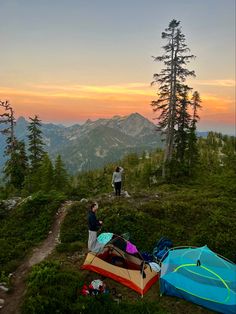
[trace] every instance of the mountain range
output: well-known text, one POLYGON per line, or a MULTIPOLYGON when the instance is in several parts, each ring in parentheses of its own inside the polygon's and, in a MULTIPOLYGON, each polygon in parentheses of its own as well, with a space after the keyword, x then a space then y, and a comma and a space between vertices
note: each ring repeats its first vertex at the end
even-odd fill
MULTIPOLYGON (((67 127, 62 125, 58 125, 50 123, 43 123, 41 128, 45 145, 45 149, 53 160, 60 153, 68 171, 72 174, 79 172, 98 168, 103 166, 107 163, 117 161, 127 154, 133 152, 140 153, 144 151, 150 151, 163 146, 160 134, 157 130, 156 125, 138 113, 134 113, 127 116, 115 116, 110 119, 99 119, 94 121, 88 120, 83 124, 77 124, 67 127)), ((24 140, 27 147, 27 136, 28 132, 27 127, 29 123, 24 117, 19 117, 16 123, 15 129, 16 137, 21 140, 24 140)), ((5 138, 0 133, 0 167, 2 170, 5 160, 4 156, 5 138)))

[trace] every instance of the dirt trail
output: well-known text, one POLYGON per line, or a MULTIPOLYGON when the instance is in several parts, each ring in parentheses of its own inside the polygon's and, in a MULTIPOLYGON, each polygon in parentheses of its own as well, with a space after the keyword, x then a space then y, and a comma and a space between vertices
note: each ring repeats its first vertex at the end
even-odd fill
POLYGON ((11 292, 7 293, 0 291, 0 298, 4 299, 5 301, 3 308, 0 311, 1 314, 16 314, 20 313, 20 307, 24 294, 26 290, 26 278, 32 266, 39 263, 47 257, 53 250, 58 242, 60 231, 60 225, 64 219, 67 212, 67 208, 74 202, 70 201, 65 201, 59 209, 55 217, 55 220, 49 233, 48 237, 44 240, 42 244, 34 249, 32 255, 27 258, 17 269, 13 274, 12 282, 13 284, 13 288, 11 292))

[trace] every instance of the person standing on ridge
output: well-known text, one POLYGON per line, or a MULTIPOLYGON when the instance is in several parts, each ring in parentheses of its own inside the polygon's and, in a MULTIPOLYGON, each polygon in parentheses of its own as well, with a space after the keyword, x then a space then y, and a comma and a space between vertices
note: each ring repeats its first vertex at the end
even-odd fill
POLYGON ((88 214, 88 227, 89 231, 88 244, 88 250, 91 251, 96 251, 98 246, 99 246, 97 242, 97 232, 100 228, 102 226, 103 222, 99 220, 97 220, 96 215, 96 214, 98 207, 98 203, 96 202, 92 203, 92 204, 88 214))
POLYGON ((120 196, 121 194, 122 176, 122 174, 124 170, 122 167, 116 167, 116 169, 113 173, 112 180, 112 186, 116 187, 115 188, 115 194, 116 196, 120 196))

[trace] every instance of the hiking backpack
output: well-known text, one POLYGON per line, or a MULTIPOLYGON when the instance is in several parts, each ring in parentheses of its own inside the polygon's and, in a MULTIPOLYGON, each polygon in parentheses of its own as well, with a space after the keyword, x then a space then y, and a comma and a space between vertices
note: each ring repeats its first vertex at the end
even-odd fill
POLYGON ((162 237, 156 244, 153 250, 153 255, 156 259, 161 260, 162 258, 166 253, 169 249, 173 247, 173 243, 170 239, 166 237, 162 237))

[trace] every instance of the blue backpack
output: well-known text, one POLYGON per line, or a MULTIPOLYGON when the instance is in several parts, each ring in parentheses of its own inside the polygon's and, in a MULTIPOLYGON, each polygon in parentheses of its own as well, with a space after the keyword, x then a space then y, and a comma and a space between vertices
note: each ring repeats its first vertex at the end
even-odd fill
POLYGON ((173 243, 170 239, 166 237, 162 237, 156 244, 153 250, 153 255, 156 259, 161 260, 162 258, 169 249, 173 247, 173 243))
POLYGON ((141 252, 141 254, 145 262, 150 263, 148 262, 153 262, 153 255, 147 252, 141 252))

